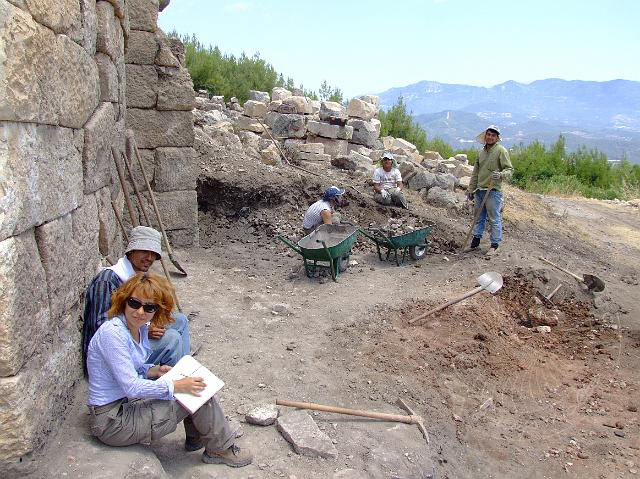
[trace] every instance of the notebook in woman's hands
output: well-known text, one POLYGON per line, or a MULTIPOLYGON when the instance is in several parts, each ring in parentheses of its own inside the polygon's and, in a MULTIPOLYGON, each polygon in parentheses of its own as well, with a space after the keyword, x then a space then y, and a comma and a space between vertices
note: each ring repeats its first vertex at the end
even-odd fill
POLYGON ((158 379, 166 382, 182 379, 186 377, 201 377, 206 385, 205 389, 199 393, 199 397, 189 393, 175 393, 176 400, 191 414, 195 413, 199 408, 219 391, 224 386, 224 382, 190 355, 186 355, 181 358, 173 368, 158 379))

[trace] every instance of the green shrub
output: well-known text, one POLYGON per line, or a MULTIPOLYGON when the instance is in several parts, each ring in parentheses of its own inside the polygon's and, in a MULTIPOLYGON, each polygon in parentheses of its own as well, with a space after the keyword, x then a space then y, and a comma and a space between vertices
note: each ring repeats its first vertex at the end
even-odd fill
POLYGON ((381 136, 392 136, 396 138, 402 138, 414 144, 420 152, 429 150, 426 131, 416 122, 411 114, 407 111, 402 97, 399 97, 396 104, 387 111, 380 111, 379 115, 379 119, 381 123, 381 136))

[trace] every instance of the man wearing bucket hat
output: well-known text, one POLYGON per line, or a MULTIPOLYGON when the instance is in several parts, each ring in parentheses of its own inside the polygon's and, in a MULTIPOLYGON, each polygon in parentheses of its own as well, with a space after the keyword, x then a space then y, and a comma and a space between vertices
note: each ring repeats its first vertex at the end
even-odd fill
POLYGON ((303 223, 303 229, 305 235, 309 234, 322 224, 333 224, 335 217, 335 208, 342 203, 342 196, 346 191, 335 186, 331 186, 324 191, 322 198, 311 205, 307 210, 304 216, 303 223))
MULTIPOLYGON (((85 304, 83 316, 83 329, 82 333, 83 353, 83 365, 86 373, 86 361, 88 346, 93 336, 98 329, 107 319, 107 312, 111 305, 111 294, 129 279, 139 272, 147 272, 155 261, 161 258, 161 233, 154 229, 144 226, 137 226, 131 230, 124 256, 114 265, 101 271, 90 283, 85 294, 85 304)), ((188 321, 185 315, 179 312, 175 312, 171 315, 174 322, 165 328, 149 325, 149 342, 153 350, 148 363, 174 365, 184 355, 189 354, 190 343, 189 336, 188 321)))
POLYGON ((468 195, 471 200, 475 199, 476 208, 480 207, 486 195, 489 195, 485 204, 473 228, 473 238, 470 246, 467 251, 477 250, 482 237, 487 219, 490 224, 490 236, 491 246, 486 255, 491 256, 497 254, 499 245, 502 239, 501 207, 502 203, 502 181, 510 178, 513 172, 513 168, 506 148, 498 143, 500 139, 500 131, 497 126, 491 125, 477 136, 476 140, 483 144, 475 164, 468 189, 468 195))
POLYGON ((381 166, 374 170, 373 179, 374 200, 383 205, 396 205, 408 209, 408 205, 402 191, 402 177, 393 154, 386 152, 382 155, 381 162, 381 166))

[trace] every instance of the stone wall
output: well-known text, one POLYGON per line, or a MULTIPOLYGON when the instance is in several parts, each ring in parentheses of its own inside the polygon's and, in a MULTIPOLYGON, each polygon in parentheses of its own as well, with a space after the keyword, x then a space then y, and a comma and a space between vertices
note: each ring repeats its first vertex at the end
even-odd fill
MULTIPOLYGON (((130 7, 130 26, 129 47, 125 56, 126 80, 127 128, 132 130, 163 217, 163 222, 173 246, 190 246, 198 244, 196 183, 197 171, 195 160, 193 117, 191 111, 194 107, 193 84, 184 63, 184 49, 180 42, 168 38, 157 26, 158 0, 127 0, 130 7)), ((140 223, 144 220, 134 197, 140 223)), ((141 182, 142 176, 136 168, 133 173, 141 182)), ((150 215, 153 226, 158 227, 154 215, 150 215)))
POLYGON ((184 245, 197 242, 195 178, 190 172, 193 140, 191 79, 178 61, 181 46, 168 40, 156 27, 158 0, 0 0, 0 474, 21 470, 60 422, 81 375, 80 338, 83 292, 106 258, 117 259, 124 251, 112 205, 122 213, 124 201, 110 152, 112 147, 125 150, 125 123, 133 128, 150 166, 150 172, 169 226, 184 245), (149 88, 141 92, 140 84, 149 88))

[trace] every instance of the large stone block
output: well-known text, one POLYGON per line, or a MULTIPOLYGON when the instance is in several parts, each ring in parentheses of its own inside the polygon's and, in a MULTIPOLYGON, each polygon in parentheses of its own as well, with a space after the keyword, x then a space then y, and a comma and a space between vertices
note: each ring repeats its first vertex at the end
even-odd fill
POLYGON ((155 151, 156 164, 155 181, 155 188, 158 192, 162 192, 178 190, 195 190, 196 184, 196 178, 198 170, 195 160, 195 150, 192 148, 177 148, 169 147, 167 148, 157 148, 155 151))
POLYGON ((80 0, 82 16, 83 30, 83 34, 82 47, 91 55, 95 55, 96 51, 97 33, 97 23, 96 0, 80 0))
POLYGON ((359 98, 363 101, 369 103, 373 105, 378 109, 379 107, 379 98, 378 96, 370 95, 363 95, 359 98))
POLYGON ((250 90, 249 92, 248 99, 266 104, 269 104, 271 100, 268 92, 258 91, 254 90, 250 90))
MULTIPOLYGON (((163 224, 167 230, 192 229, 197 226, 198 213, 197 210, 197 192, 193 190, 177 191, 165 192, 156 194, 156 199, 159 209, 162 213, 163 224)), ((155 220, 151 222, 155 224, 155 220)))
POLYGON ((303 96, 291 96, 283 99, 277 111, 281 113, 290 114, 313 114, 313 109, 309 99, 303 96))
POLYGON ((336 119, 345 120, 347 119, 347 112, 345 107, 339 103, 335 102, 327 101, 322 101, 320 107, 319 114, 320 120, 327 121, 336 119))
POLYGON ((132 108, 154 108, 158 100, 159 78, 155 67, 150 65, 146 65, 126 64, 126 99, 127 107, 132 108))
POLYGON ((84 189, 85 193, 93 192, 107 185, 112 181, 111 168, 113 163, 110 148, 116 138, 114 136, 115 127, 116 123, 114 107, 112 103, 104 102, 99 107, 84 128, 85 136, 83 155, 84 181, 84 189))
POLYGON ((53 124, 74 128, 81 128, 98 104, 100 94, 98 68, 90 54, 83 48, 65 35, 55 35, 51 30, 36 23, 28 13, 2 0, 0 4, 0 57, 2 61, 0 80, 0 120, 18 121, 53 124))
MULTIPOLYGON (((0 470, 10 472, 6 477, 15 477, 11 469, 19 466, 20 458, 39 448, 50 434, 64 418, 64 410, 75 392, 73 386, 82 374, 80 355, 80 336, 76 324, 63 329, 47 328, 51 333, 47 340, 39 345, 39 354, 33 356, 17 375, 0 379, 0 470)), ((61 324, 77 323, 78 308, 60 320, 61 324)))
POLYGON ((60 317, 79 301, 81 294, 98 270, 99 264, 99 255, 98 244, 99 230, 97 204, 95 195, 86 195, 83 206, 71 213, 36 228, 36 238, 47 279, 50 309, 52 318, 60 317))
POLYGON ((270 122, 269 126, 271 127, 274 137, 279 138, 303 138, 306 134, 306 123, 304 115, 294 114, 285 114, 272 112, 266 117, 270 122))
POLYGON ((114 12, 116 16, 120 19, 122 19, 126 16, 126 12, 127 10, 125 4, 125 0, 105 0, 112 4, 114 8, 114 12))
POLYGON ((149 32, 132 30, 130 33, 128 47, 125 57, 125 62, 144 65, 151 65, 155 64, 155 60, 158 53, 159 47, 156 35, 149 32))
POLYGON ((267 104, 263 102, 252 100, 247 100, 244 105, 244 114, 250 117, 263 119, 267 113, 267 104))
POLYGON ((131 108, 127 108, 127 127, 132 129, 135 134, 138 146, 141 148, 153 148, 165 146, 188 147, 194 145, 194 138, 193 117, 191 111, 166 111, 146 110, 131 108))
POLYGON ((255 119, 248 117, 249 116, 240 115, 237 119, 234 124, 234 129, 238 131, 248 131, 256 133, 263 133, 264 129, 263 125, 255 119))
POLYGON ((417 147, 413 144, 402 138, 395 138, 392 145, 392 149, 397 151, 402 154, 406 154, 417 153, 417 147))
POLYGON ((166 68, 159 71, 158 97, 157 106, 158 110, 186 110, 190 111, 194 109, 195 99, 195 93, 193 87, 193 83, 187 69, 183 68, 177 69, 172 69, 166 68))
POLYGON ((334 157, 348 154, 348 141, 339 139, 330 139, 318 136, 312 135, 307 135, 307 143, 322 143, 324 146, 324 153, 334 157))
POLYGON ((378 139, 379 134, 379 130, 373 122, 357 119, 350 119, 347 124, 348 126, 352 126, 354 130, 352 136, 351 142, 363 145, 369 148, 376 149, 380 142, 378 139))
MULTIPOLYGON (((114 259, 120 257, 122 240, 121 231, 116 219, 112 204, 110 188, 106 187, 96 191, 96 196, 98 215, 98 245, 101 256, 111 255, 114 259)), ((112 202, 117 206, 118 207, 117 201, 112 202)))
POLYGON ((292 96, 292 95, 291 91, 281 87, 274 87, 272 91, 272 95, 271 100, 274 101, 280 101, 292 96))
POLYGON ((81 130, 29 123, 0 122, 0 192, 0 241, 69 212, 79 206, 83 202, 82 165, 83 134, 81 130))
POLYGON ((157 28, 157 23, 159 7, 158 0, 127 0, 126 4, 129 12, 130 24, 132 30, 143 30, 151 32, 155 32, 157 28))
POLYGON ((333 125, 328 123, 315 121, 309 121, 307 124, 307 129, 311 134, 328 138, 350 140, 353 134, 353 127, 349 126, 345 126, 333 125))
POLYGON ((117 68, 107 55, 102 53, 97 53, 95 59, 98 67, 100 83, 101 101, 118 103, 119 98, 119 85, 117 68))
POLYGON ((76 42, 81 42, 83 38, 81 9, 78 0, 24 0, 24 5, 35 20, 39 23, 48 27, 58 34, 64 34, 68 36, 76 42))
POLYGON ((159 29, 155 32, 158 44, 158 51, 155 60, 155 65, 166 67, 179 68, 181 65, 179 61, 173 53, 171 49, 171 43, 170 39, 166 36, 163 31, 159 29))
POLYGON ((18 236, 14 236, 0 242, 0 302, 0 376, 4 377, 16 374, 27 360, 34 352, 48 328, 49 316, 49 302, 47 293, 45 272, 41 263, 33 231, 32 229, 18 236))
POLYGON ((369 120, 375 117, 378 111, 377 107, 373 104, 360 99, 354 98, 350 100, 347 109, 347 114, 351 117, 359 118, 365 120, 369 120))
POLYGON ((117 62, 118 58, 124 55, 124 35, 120 21, 115 15, 113 5, 105 1, 98 1, 96 4, 97 26, 98 30, 96 47, 97 51, 109 55, 113 62, 117 62))

